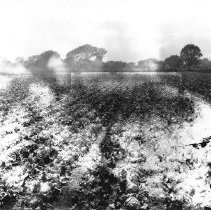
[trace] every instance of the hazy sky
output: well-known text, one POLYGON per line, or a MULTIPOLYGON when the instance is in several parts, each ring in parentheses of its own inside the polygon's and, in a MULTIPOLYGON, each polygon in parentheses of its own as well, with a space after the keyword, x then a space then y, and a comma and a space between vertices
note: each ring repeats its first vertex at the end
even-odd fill
POLYGON ((88 43, 100 47, 105 47, 108 51, 106 59, 134 61, 150 57, 162 59, 172 54, 178 54, 183 46, 188 43, 194 43, 200 47, 205 57, 211 58, 211 0, 0 0, 0 56, 12 59, 19 56, 27 57, 31 55, 40 53, 46 50, 55 50, 63 56, 69 51, 80 45, 88 43))

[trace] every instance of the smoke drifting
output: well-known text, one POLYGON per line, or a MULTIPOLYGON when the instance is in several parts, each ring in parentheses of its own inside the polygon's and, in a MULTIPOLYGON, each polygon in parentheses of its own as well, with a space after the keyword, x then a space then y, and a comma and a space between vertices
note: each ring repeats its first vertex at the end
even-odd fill
POLYGON ((205 44, 210 43, 211 31, 211 27, 209 23, 210 17, 210 0, 185 0, 172 1, 166 0, 159 1, 153 0, 136 0, 132 1, 126 0, 118 0, 114 1, 110 0, 104 1, 91 0, 86 2, 81 0, 76 2, 72 0, 51 0, 41 1, 23 0, 21 1, 11 0, 9 1, 1 1, 0 6, 0 23, 2 33, 0 35, 0 56, 5 56, 10 59, 19 56, 27 57, 31 55, 51 49, 58 51, 63 56, 71 49, 84 44, 89 43, 95 46, 100 46, 108 50, 106 60, 115 60, 136 61, 150 57, 154 57, 158 59, 163 59, 172 54, 178 54, 181 48, 188 42, 192 42, 200 46, 204 52, 205 57, 211 57, 211 48, 205 44), (39 9, 39 16, 36 15, 39 9))
POLYGON ((132 61, 136 60, 138 59, 138 55, 135 48, 131 45, 133 45, 133 41, 130 36, 128 31, 127 26, 120 22, 121 23, 115 22, 106 22, 103 26, 103 30, 109 32, 106 39, 105 40, 105 48, 110 50, 108 52, 108 54, 106 56, 107 59, 112 60, 132 61))
POLYGON ((0 73, 9 74, 17 74, 15 75, 22 74, 27 74, 30 72, 25 68, 23 63, 19 61, 15 62, 14 63, 6 60, 1 60, 0 63, 0 73))
POLYGON ((48 67, 54 70, 54 72, 58 74, 59 73, 67 72, 68 71, 66 66, 63 60, 59 57, 52 56, 49 60, 47 66, 48 67))

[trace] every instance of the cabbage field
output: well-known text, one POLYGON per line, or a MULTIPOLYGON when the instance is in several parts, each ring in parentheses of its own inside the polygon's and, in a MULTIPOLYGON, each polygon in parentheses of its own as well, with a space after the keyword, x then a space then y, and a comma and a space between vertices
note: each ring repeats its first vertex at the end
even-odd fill
POLYGON ((209 102, 211 95, 211 76, 206 74, 190 73, 179 74, 173 73, 131 73, 126 74, 96 73, 67 75, 0 75, 0 209, 41 209, 106 210, 119 209, 123 210, 150 209, 155 210, 198 209, 211 208, 211 122, 211 108, 209 102))

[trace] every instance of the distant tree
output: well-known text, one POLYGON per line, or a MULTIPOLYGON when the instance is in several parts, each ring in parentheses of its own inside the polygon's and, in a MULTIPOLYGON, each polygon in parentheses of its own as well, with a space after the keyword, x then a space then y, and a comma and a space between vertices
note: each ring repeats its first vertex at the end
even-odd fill
POLYGON ((57 52, 50 50, 49 50, 40 54, 31 56, 24 62, 24 66, 34 75, 40 75, 49 74, 53 75, 55 71, 48 66, 49 62, 52 57, 60 57, 60 56, 57 52))
POLYGON ((67 53, 66 57, 67 59, 69 58, 73 58, 77 60, 84 59, 91 59, 95 58, 101 60, 102 60, 102 59, 106 53, 107 52, 106 50, 102 48, 98 48, 88 44, 81 46, 73 50, 68 53, 67 53))
POLYGON ((171 56, 165 59, 164 62, 165 69, 168 70, 178 71, 179 67, 181 66, 182 62, 181 58, 177 55, 171 55, 171 56))
POLYGON ((123 72, 128 70, 128 68, 126 67, 128 67, 126 62, 118 61, 109 61, 105 63, 104 63, 103 67, 103 71, 108 72, 123 72))
POLYGON ((39 57, 39 65, 43 66, 48 67, 48 63, 52 57, 54 57, 59 58, 60 56, 57 52, 50 50, 48 51, 46 51, 40 54, 39 57))
POLYGON ((161 65, 160 61, 156 60, 158 59, 152 58, 147 58, 149 59, 141 60, 138 62, 138 68, 142 71, 156 71, 160 69, 160 63, 161 65))
POLYGON ((106 50, 102 48, 98 48, 88 44, 81 46, 71 51, 66 54, 65 62, 69 68, 73 71, 84 71, 93 69, 97 69, 102 63, 103 58, 107 51, 106 50))
POLYGON ((165 71, 165 65, 164 61, 159 60, 157 63, 157 67, 156 71, 161 71, 161 72, 165 71))
POLYGON ((33 55, 29 57, 28 57, 26 61, 25 60, 25 65, 28 66, 34 65, 38 62, 39 58, 39 55, 33 55))
POLYGON ((29 57, 25 63, 26 66, 34 66, 38 67, 47 68, 49 60, 53 57, 60 57, 60 55, 56 52, 51 50, 47 50, 49 51, 46 51, 38 55, 34 55, 29 57))
POLYGON ((184 66, 191 67, 196 66, 200 63, 200 59, 202 55, 201 51, 199 47, 193 44, 187 44, 181 51, 180 56, 182 60, 184 66))
POLYGON ((207 58, 203 58, 200 63, 200 69, 203 71, 209 71, 210 73, 211 69, 211 60, 210 60, 207 58))
POLYGON ((126 71, 133 72, 131 71, 135 71, 136 66, 135 62, 130 62, 126 64, 126 71))

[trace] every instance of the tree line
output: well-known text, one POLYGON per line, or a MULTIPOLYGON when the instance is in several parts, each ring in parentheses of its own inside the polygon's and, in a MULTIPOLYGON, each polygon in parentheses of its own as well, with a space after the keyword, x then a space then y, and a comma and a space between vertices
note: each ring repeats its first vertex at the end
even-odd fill
POLYGON ((132 62, 116 61, 102 61, 107 52, 104 48, 100 48, 92 46, 93 45, 86 44, 75 49, 67 53, 65 59, 61 59, 59 54, 53 50, 46 51, 38 55, 31 56, 25 60, 21 58, 17 58, 17 63, 21 63, 28 69, 32 72, 37 74, 42 73, 50 69, 49 63, 50 59, 60 60, 63 67, 63 71, 74 72, 115 72, 150 72, 156 71, 161 72, 169 72, 192 71, 196 71, 211 72, 211 60, 206 58, 202 58, 202 54, 201 49, 197 46, 193 44, 188 44, 183 47, 179 55, 172 55, 168 57, 164 60, 158 60, 154 58, 150 58, 143 60, 141 60, 136 63, 132 62))

